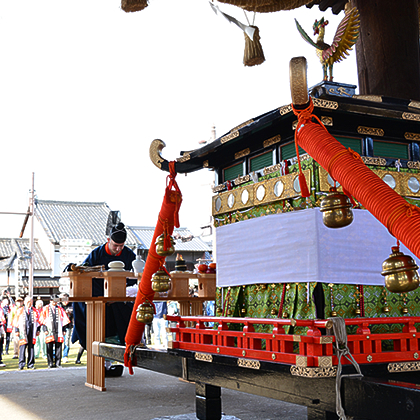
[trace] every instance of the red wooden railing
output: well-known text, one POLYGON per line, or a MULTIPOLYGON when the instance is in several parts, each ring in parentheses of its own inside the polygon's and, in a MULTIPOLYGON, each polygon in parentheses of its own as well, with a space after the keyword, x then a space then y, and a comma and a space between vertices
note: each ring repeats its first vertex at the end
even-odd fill
MULTIPOLYGON (((176 335, 172 343, 172 348, 192 351, 202 353, 209 353, 223 355, 311 367, 316 367, 330 365, 335 366, 339 363, 334 353, 333 344, 335 340, 334 335, 324 335, 332 326, 332 322, 328 320, 307 320, 216 317, 169 316, 166 318, 178 324, 170 329, 176 335), (308 331, 304 334, 288 334, 284 331, 286 326, 299 327, 306 327, 308 331), (272 333, 260 333, 255 331, 255 325, 272 325, 272 333), (229 329, 229 324, 236 324, 238 330, 229 329), (207 326, 213 322, 217 327, 207 326)), ((420 354, 419 349, 420 334, 414 324, 420 323, 420 317, 388 317, 386 318, 367 318, 345 319, 346 326, 357 326, 356 334, 347 334, 348 347, 355 360, 360 364, 367 363, 382 363, 412 361, 418 360, 420 354), (380 324, 400 324, 402 332, 392 333, 372 333, 371 326, 380 324), (385 346, 391 349, 384 350, 385 346)), ((343 364, 350 362, 343 358, 343 364)))

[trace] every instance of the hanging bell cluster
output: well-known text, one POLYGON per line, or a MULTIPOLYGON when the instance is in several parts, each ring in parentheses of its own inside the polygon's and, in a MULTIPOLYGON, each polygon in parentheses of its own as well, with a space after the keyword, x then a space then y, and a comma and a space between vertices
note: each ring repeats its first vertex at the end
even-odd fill
POLYGON ((170 242, 170 246, 167 248, 165 248, 165 234, 161 234, 156 240, 155 247, 156 245, 156 253, 160 256, 166 257, 172 255, 175 251, 175 242, 172 236, 170 234, 169 236, 170 242))
POLYGON ((347 226, 352 223, 353 219, 352 205, 348 197, 344 193, 338 192, 336 188, 332 187, 326 197, 323 198, 320 204, 320 210, 322 213, 324 225, 329 228, 339 228, 347 226))
POLYGON ((162 269, 160 269, 155 273, 154 273, 152 277, 151 284, 152 290, 159 293, 160 292, 165 292, 169 290, 171 286, 171 282, 170 277, 166 271, 162 269))
POLYGON ((385 277, 385 286, 390 292, 397 293, 405 293, 416 289, 419 285, 419 276, 417 271, 419 267, 416 264, 412 257, 404 254, 400 251, 398 246, 392 247, 392 252, 389 257, 383 262, 381 274, 385 277))
POLYGON ((151 323, 153 321, 154 311, 153 305, 147 300, 146 301, 140 304, 137 309, 136 318, 137 321, 147 324, 151 323))

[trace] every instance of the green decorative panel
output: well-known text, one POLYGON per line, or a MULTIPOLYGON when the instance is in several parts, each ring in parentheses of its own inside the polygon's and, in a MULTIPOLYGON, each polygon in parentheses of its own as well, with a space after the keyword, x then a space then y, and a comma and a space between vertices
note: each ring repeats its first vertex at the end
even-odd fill
MULTIPOLYGON (((291 143, 290 143, 280 147, 280 150, 281 160, 292 159, 290 158, 296 157, 296 152, 295 143, 293 142, 291 143)), ((299 155, 302 155, 306 153, 300 146, 299 149, 299 155)))
POLYGON ((259 170, 273 165, 273 153, 271 150, 270 152, 257 156, 253 158, 250 158, 250 170, 251 172, 259 170))
POLYGON ((242 162, 238 164, 225 169, 224 168, 223 174, 224 172, 224 181, 231 180, 233 180, 239 176, 242 176, 243 174, 243 164, 242 162))
POLYGON ((409 152, 407 144, 395 143, 379 141, 373 141, 373 152, 374 156, 380 157, 400 159, 409 159, 409 152))
MULTIPOLYGON (((420 316, 420 288, 408 293, 401 294, 391 293, 383 286, 373 286, 365 285, 363 288, 363 296, 365 317, 370 318, 399 317, 404 316, 403 310, 405 306, 408 311, 407 316, 420 316), (386 307, 389 311, 385 312, 386 307)), ((327 284, 323 284, 324 295, 325 299, 325 318, 331 317, 332 306, 339 316, 345 318, 357 318, 356 309, 356 297, 359 296, 356 285, 342 284, 333 284, 331 297, 331 289, 327 284)), ((400 332, 402 327, 397 324, 380 324, 373 327, 372 332, 377 333, 400 332)))
POLYGON ((362 141, 361 139, 342 137, 335 137, 337 141, 338 141, 344 146, 347 148, 351 148, 351 149, 359 154, 362 154, 362 141))

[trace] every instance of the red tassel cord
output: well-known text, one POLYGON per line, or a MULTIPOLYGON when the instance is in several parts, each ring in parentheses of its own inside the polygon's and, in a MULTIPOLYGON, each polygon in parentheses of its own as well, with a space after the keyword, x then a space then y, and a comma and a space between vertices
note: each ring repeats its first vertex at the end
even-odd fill
MULTIPOLYGON (((136 320, 136 310, 140 304, 144 303, 146 299, 153 303, 154 293, 151 287, 151 279, 153 274, 164 264, 165 258, 160 256, 156 253, 156 249, 152 246, 149 251, 149 254, 145 266, 130 321, 125 338, 126 348, 124 356, 124 364, 129 370, 130 374, 133 374, 133 366, 135 350, 140 343, 144 330, 145 324, 136 320)), ((175 162, 169 162, 170 173, 167 178, 167 184, 164 197, 151 244, 155 244, 157 239, 165 230, 168 235, 172 235, 174 227, 179 227, 179 212, 182 200, 182 194, 175 179, 176 175, 175 168, 175 162)))

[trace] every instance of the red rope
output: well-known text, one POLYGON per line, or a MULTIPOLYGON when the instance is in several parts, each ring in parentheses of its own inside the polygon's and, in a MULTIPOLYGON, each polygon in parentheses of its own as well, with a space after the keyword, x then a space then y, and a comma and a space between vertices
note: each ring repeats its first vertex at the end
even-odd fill
POLYGON ((286 284, 283 284, 283 288, 282 293, 281 300, 278 313, 277 318, 281 318, 282 316, 284 303, 286 290, 286 284))
POLYGON ((172 234, 174 226, 179 227, 179 211, 182 200, 182 195, 178 186, 175 180, 176 175, 174 162, 169 162, 170 173, 167 178, 167 184, 165 193, 151 245, 142 276, 130 321, 125 338, 126 346, 126 350, 124 356, 124 365, 129 368, 129 373, 133 375, 133 363, 130 357, 136 353, 133 350, 140 344, 144 329, 145 324, 136 320, 136 311, 139 305, 148 300, 153 303, 154 293, 151 287, 151 279, 153 274, 163 265, 165 258, 158 255, 154 245, 158 236, 162 234, 165 228, 168 235, 172 234))
POLYGON ((311 106, 303 111, 293 109, 298 118, 299 123, 296 134, 299 143, 321 166, 329 172, 332 178, 336 180, 374 216, 385 226, 389 229, 390 233, 407 246, 419 259, 420 257, 420 209, 407 203, 405 199, 398 194, 384 182, 365 165, 358 154, 350 149, 347 149, 333 137, 329 133, 316 116, 311 114, 312 117, 318 120, 320 124, 312 123, 309 113, 313 105, 311 100, 311 106))

